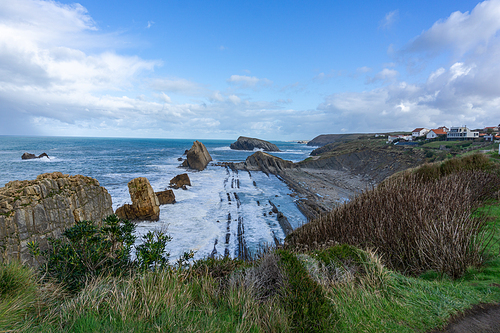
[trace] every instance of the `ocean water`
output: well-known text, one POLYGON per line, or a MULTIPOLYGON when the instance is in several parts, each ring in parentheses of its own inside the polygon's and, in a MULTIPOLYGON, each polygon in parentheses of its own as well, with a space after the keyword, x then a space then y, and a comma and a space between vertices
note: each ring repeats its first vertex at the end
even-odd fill
MULTIPOLYGON (((168 188, 170 179, 179 174, 187 172, 193 185, 186 190, 175 190, 176 204, 160 206, 160 220, 156 222, 143 221, 137 223, 138 245, 141 236, 149 230, 158 229, 166 231, 174 239, 167 245, 173 261, 188 250, 196 251, 195 258, 206 257, 216 250, 218 255, 228 254, 235 257, 238 253, 238 224, 244 228, 245 241, 250 252, 254 252, 264 245, 274 243, 273 237, 283 240, 284 236, 275 214, 268 214, 271 210, 270 200, 282 211, 294 229, 307 221, 298 209, 288 187, 275 176, 268 176, 261 172, 234 172, 224 167, 213 165, 218 162, 242 162, 254 151, 237 151, 229 149, 230 140, 200 140, 206 146, 214 161, 202 172, 179 168, 180 162, 176 159, 182 156, 185 150, 190 148, 194 140, 107 138, 24 137, 0 136, 0 187, 13 180, 30 180, 42 173, 59 171, 71 175, 80 174, 95 178, 112 194, 113 210, 130 201, 127 184, 130 180, 137 177, 147 177, 156 192, 168 188), (38 155, 44 152, 50 157, 23 161, 21 156, 25 151, 38 155)), ((272 141, 283 151, 271 154, 295 162, 305 159, 313 148, 297 143, 272 141)))

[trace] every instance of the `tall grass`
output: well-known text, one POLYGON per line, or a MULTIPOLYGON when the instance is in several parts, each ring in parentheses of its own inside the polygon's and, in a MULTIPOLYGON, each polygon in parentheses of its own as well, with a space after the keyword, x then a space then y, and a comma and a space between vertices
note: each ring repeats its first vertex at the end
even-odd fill
POLYGON ((297 229, 286 238, 287 248, 314 248, 331 240, 359 247, 377 249, 389 267, 405 273, 418 274, 428 270, 433 270, 456 278, 462 275, 468 267, 480 265, 484 261, 483 252, 492 236, 484 216, 471 214, 482 201, 500 188, 500 178, 494 173, 473 170, 453 173, 433 179, 429 177, 424 180, 419 173, 408 173, 399 177, 394 177, 370 191, 366 191, 348 203, 297 229))

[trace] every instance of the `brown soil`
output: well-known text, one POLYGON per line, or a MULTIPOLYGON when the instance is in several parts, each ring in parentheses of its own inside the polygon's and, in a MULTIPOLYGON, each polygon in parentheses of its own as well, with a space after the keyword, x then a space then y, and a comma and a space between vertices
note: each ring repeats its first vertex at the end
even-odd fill
POLYGON ((493 332, 500 333, 500 303, 496 304, 480 304, 452 318, 447 326, 441 330, 435 330, 429 333, 445 332, 448 333, 493 333, 493 332))

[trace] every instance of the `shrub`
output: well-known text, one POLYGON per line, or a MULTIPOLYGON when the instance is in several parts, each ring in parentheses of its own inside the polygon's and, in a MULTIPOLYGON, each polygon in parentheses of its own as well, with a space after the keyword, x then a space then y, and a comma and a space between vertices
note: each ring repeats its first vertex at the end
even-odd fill
POLYGON ((163 269, 169 264, 169 259, 170 254, 166 252, 166 245, 172 238, 163 232, 155 230, 156 231, 150 231, 145 235, 143 237, 144 243, 136 247, 137 260, 140 270, 151 270, 155 271, 163 269))
POLYGON ((381 184, 373 190, 365 192, 346 204, 297 229, 285 239, 286 248, 313 248, 332 240, 362 248, 375 248, 381 254, 389 267, 407 273, 418 274, 427 270, 433 270, 456 278, 462 275, 468 267, 481 264, 483 251, 491 235, 486 228, 485 217, 471 214, 484 199, 492 196, 500 187, 500 178, 495 174, 482 171, 469 171, 449 175, 435 180, 423 181, 421 176, 410 173, 400 177, 395 177, 381 184))
POLYGON ((93 221, 79 221, 73 226, 63 231, 63 238, 55 239, 49 239, 49 248, 41 253, 36 244, 31 243, 30 247, 33 255, 37 258, 42 256, 42 264, 40 268, 46 278, 53 278, 57 281, 63 283, 71 291, 79 291, 89 279, 105 274, 118 275, 127 271, 131 268, 130 254, 131 248, 135 240, 133 233, 135 225, 127 220, 121 220, 115 215, 111 215, 103 220, 103 227, 98 227, 93 221))

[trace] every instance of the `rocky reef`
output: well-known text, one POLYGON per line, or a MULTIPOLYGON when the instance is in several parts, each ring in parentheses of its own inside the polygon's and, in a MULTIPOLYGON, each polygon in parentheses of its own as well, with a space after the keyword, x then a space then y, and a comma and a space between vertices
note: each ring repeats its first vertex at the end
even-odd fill
POLYGON ((0 251, 2 260, 19 260, 33 264, 33 259, 27 247, 28 242, 36 241, 42 250, 47 248, 47 237, 59 237, 64 230, 73 225, 75 221, 90 220, 99 222, 104 218, 113 213, 111 196, 104 187, 101 187, 96 179, 79 175, 71 176, 57 172, 39 175, 35 180, 11 181, 0 189, 0 251))
POLYGON ((120 207, 116 211, 116 215, 122 219, 137 220, 145 220, 158 221, 160 212, 160 203, 147 178, 143 177, 139 177, 132 180, 127 184, 132 202, 132 204, 126 204, 120 207))
POLYGON ((241 136, 237 139, 237 141, 231 144, 229 148, 236 150, 252 150, 255 148, 262 149, 265 151, 280 151, 278 147, 276 145, 264 140, 253 138, 241 136))
POLYGON ((208 164, 212 159, 205 146, 200 141, 195 141, 192 146, 191 149, 186 152, 187 157, 182 164, 183 167, 188 167, 200 171, 204 170, 208 164))
POLYGON ((261 151, 258 151, 253 154, 247 158, 245 162, 234 163, 231 167, 237 170, 258 171, 262 171, 267 174, 278 174, 285 169, 293 168, 295 167, 294 163, 269 154, 261 151))

